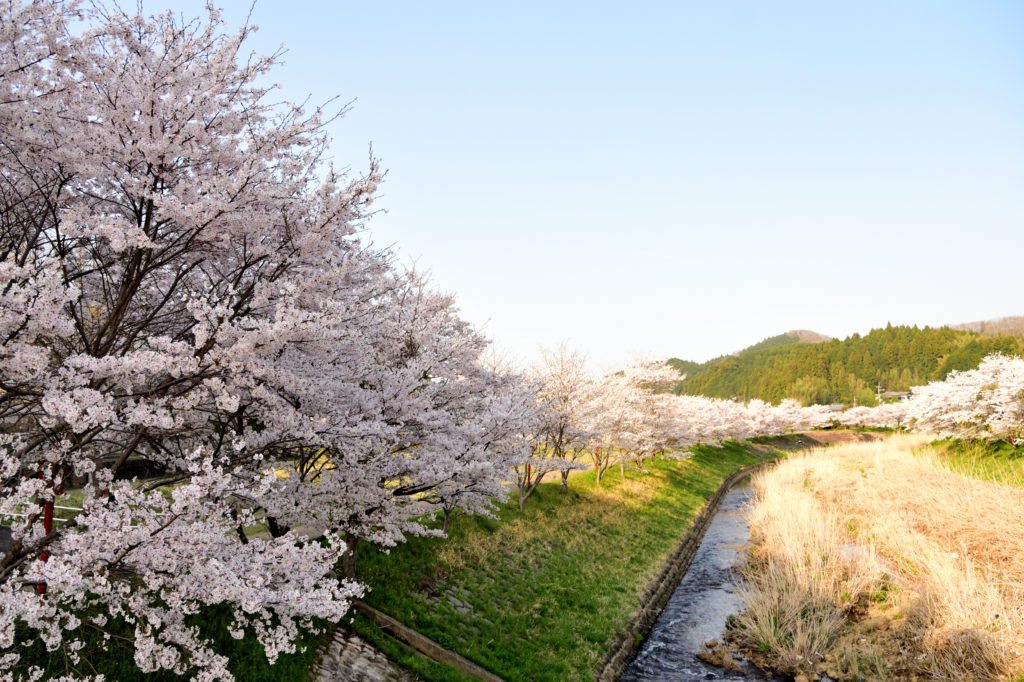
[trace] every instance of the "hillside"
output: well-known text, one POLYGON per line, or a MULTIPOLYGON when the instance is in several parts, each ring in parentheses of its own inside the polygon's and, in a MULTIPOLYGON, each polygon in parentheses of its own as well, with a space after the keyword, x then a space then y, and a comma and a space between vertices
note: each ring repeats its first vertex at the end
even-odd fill
POLYGON ((1024 336, 1024 316, 1009 316, 990 320, 979 321, 953 325, 950 325, 952 329, 974 331, 986 335, 1009 335, 1024 336))
POLYGON ((827 341, 832 338, 810 330, 792 330, 782 334, 767 338, 758 343, 732 354, 734 356, 738 356, 745 353, 794 344, 801 343, 819 343, 827 341))
POLYGON ((692 361, 675 358, 668 359, 665 363, 676 369, 680 374, 691 375, 712 364, 730 357, 738 357, 744 354, 800 343, 818 343, 830 340, 832 338, 809 330, 792 330, 781 334, 767 338, 742 350, 734 352, 729 356, 723 356, 702 364, 692 361))
POLYGON ((1024 351, 1024 337, 1003 334, 990 334, 947 327, 925 328, 889 325, 863 336, 856 334, 844 340, 831 339, 815 343, 799 343, 793 332, 769 338, 734 355, 717 358, 702 364, 673 359, 667 362, 687 375, 676 387, 676 392, 724 398, 760 399, 775 403, 793 397, 805 404, 819 403, 874 404, 877 391, 904 391, 913 386, 944 378, 951 370, 975 368, 985 355, 995 352, 1018 354, 1024 351))

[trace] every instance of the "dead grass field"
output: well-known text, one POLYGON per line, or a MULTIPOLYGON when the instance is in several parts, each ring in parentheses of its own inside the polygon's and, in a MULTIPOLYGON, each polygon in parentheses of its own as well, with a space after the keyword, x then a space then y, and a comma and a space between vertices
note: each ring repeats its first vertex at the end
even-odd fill
POLYGON ((924 440, 913 436, 894 436, 885 440, 815 449, 789 459, 755 478, 756 501, 750 513, 754 547, 748 568, 747 609, 734 630, 734 640, 777 672, 794 675, 826 673, 834 679, 1006 680, 1024 676, 1024 489, 976 479, 952 471, 930 453, 913 454, 924 440))

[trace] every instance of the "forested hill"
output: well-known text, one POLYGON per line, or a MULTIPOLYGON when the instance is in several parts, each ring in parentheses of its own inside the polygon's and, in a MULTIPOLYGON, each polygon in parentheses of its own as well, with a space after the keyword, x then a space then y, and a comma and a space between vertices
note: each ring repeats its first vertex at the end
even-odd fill
POLYGON ((863 336, 856 334, 844 340, 832 339, 816 343, 801 342, 795 332, 769 338, 734 355, 717 358, 701 364, 673 358, 667 362, 686 376, 676 387, 676 392, 724 398, 760 399, 775 403, 785 398, 794 398, 805 404, 819 403, 874 404, 879 383, 882 392, 907 390, 912 386, 944 378, 951 370, 975 368, 984 356, 994 352, 1017 354, 1024 352, 1024 338, 1013 335, 983 335, 976 332, 949 328, 922 328, 890 325, 863 336))

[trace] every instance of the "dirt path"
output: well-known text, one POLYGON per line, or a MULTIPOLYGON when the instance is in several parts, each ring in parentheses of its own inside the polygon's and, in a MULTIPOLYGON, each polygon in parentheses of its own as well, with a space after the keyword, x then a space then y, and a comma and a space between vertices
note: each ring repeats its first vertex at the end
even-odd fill
POLYGON ((845 430, 836 430, 834 431, 805 431, 800 434, 805 442, 804 446, 829 445, 835 445, 877 441, 887 438, 890 434, 878 432, 868 432, 845 430))

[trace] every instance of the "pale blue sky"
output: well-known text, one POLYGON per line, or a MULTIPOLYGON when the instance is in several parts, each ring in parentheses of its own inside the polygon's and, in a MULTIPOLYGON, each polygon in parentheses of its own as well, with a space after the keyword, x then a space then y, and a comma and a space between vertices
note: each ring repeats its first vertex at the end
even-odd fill
MULTIPOLYGON (((289 52, 274 77, 288 98, 356 100, 350 113, 333 127, 335 162, 364 169, 368 143, 389 171, 369 233, 378 245, 393 245, 401 260, 431 271, 437 288, 455 293, 464 316, 525 362, 535 358, 537 347, 567 340, 600 364, 623 364, 634 354, 704 360, 796 327, 841 337, 891 323, 933 325, 1024 313, 1024 3, 1018 2, 614 2, 284 2, 261 0, 252 17, 261 28, 252 47, 264 53, 284 42, 289 52)), ((169 7, 194 15, 202 3, 146 0, 147 12, 169 7)), ((249 2, 220 2, 234 27, 245 18, 249 2)))

